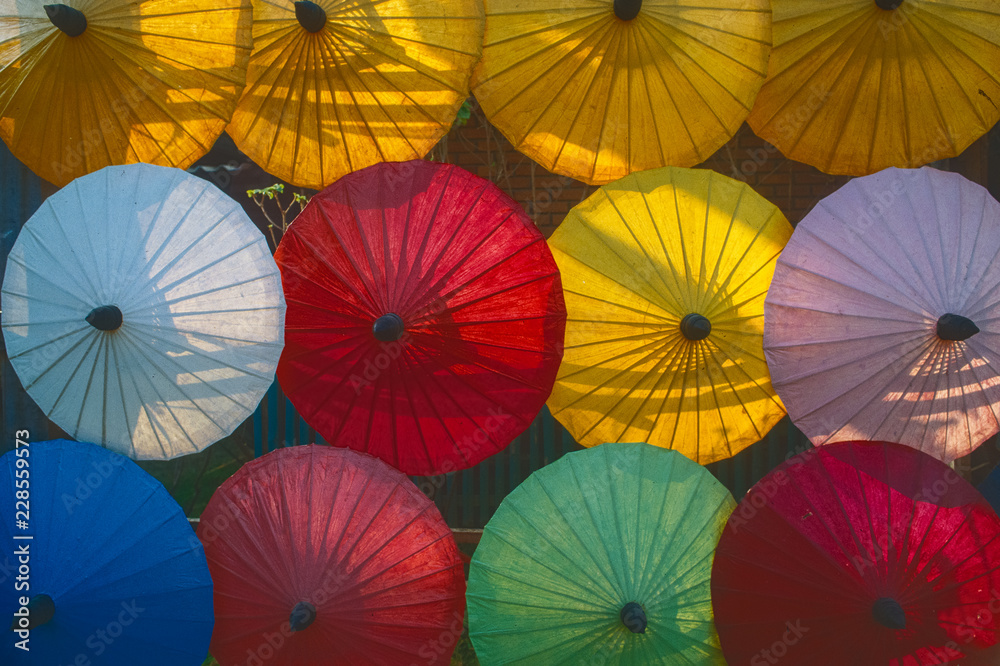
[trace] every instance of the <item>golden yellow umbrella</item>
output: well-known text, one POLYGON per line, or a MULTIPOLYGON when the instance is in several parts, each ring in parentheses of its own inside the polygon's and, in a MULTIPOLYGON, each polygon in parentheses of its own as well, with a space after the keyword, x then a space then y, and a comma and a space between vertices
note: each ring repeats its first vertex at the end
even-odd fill
POLYGON ((774 45, 766 81, 748 121, 755 132, 787 156, 832 174, 867 175, 889 167, 917 167, 939 159, 957 155, 1000 120, 1000 4, 992 0, 774 0, 774 45))
POLYGON ((243 88, 251 46, 251 9, 249 0, 148 0, 143 3, 125 0, 69 0, 67 4, 43 5, 42 1, 0 0, 0 136, 14 155, 41 177, 61 187, 75 178, 107 166, 139 162, 185 168, 207 152, 226 127, 243 88))
POLYGON ((483 56, 473 76, 473 92, 489 119, 518 149, 549 170, 592 184, 607 183, 635 171, 670 165, 692 166, 706 160, 733 135, 744 121, 765 78, 771 42, 771 0, 715 0, 711 2, 680 3, 667 0, 486 0, 487 21, 483 56))
POLYGON ((303 0, 254 0, 254 50, 248 71, 248 84, 228 131, 238 147, 270 174, 299 186, 321 189, 345 174, 384 161, 402 161, 424 157, 450 128, 462 103, 468 98, 470 72, 481 54, 484 17, 481 0, 303 0))
POLYGON ((764 301, 780 251, 793 233, 782 212, 747 186, 711 171, 669 167, 634 174, 601 188, 572 210, 548 242, 562 275, 568 317, 563 360, 548 406, 580 444, 591 447, 606 442, 644 442, 677 450, 702 465, 730 456, 762 438, 785 412, 772 387, 762 348, 764 301))

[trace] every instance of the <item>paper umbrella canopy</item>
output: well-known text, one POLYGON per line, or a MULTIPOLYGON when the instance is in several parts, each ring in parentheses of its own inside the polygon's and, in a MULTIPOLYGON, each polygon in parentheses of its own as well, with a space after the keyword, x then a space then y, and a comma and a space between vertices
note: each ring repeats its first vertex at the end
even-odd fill
POLYGON ((470 637, 482 664, 532 663, 541 664, 724 664, 711 616, 710 575, 714 551, 722 528, 735 505, 729 493, 707 470, 678 453, 645 444, 610 444, 569 454, 536 472, 507 496, 487 525, 471 564, 468 591, 470 637))
POLYGON ((483 9, 479 0, 298 0, 253 0, 254 17, 253 32, 254 50, 249 64, 247 85, 227 131, 239 148, 270 174, 299 186, 320 189, 349 173, 380 162, 423 158, 450 129, 458 111, 469 95, 469 78, 482 49, 483 9))
POLYGON ((483 55, 473 75, 473 92, 484 113, 515 147, 549 170, 592 184, 605 184, 636 171, 667 166, 691 166, 703 162, 735 134, 747 116, 765 77, 771 42, 771 6, 769 0, 721 0, 686 4, 665 0, 492 0, 486 3, 487 19, 483 55))
POLYGON ((590 446, 619 441, 641 441, 678 450, 702 465, 731 456, 762 438, 785 413, 772 388, 762 349, 764 302, 777 257, 792 231, 782 212, 746 185, 711 171, 667 168, 637 173, 603 187, 573 209, 549 240, 564 286, 568 319, 562 364, 548 406, 579 444, 590 446))
POLYGON ((773 47, 766 78, 748 120, 756 135, 778 148, 786 156, 832 174, 867 175, 889 167, 916 167, 959 154, 1000 120, 1000 5, 987 0, 773 0, 773 47))
POLYGON ((463 627, 465 579, 459 551, 437 508, 406 476, 377 459, 352 450, 320 445, 283 448, 250 462, 218 488, 202 516, 197 533, 203 542, 215 585, 216 628, 210 650, 223 666, 248 663, 256 659, 276 666, 402 664, 446 665, 463 627))
POLYGON ((231 118, 244 85, 252 43, 250 0, 212 0, 211 4, 175 0, 71 0, 65 4, 0 0, 0 136, 14 155, 45 180, 60 186, 105 166, 139 162, 186 168, 210 149, 231 118))
POLYGON ((1000 262, 1000 204, 983 188, 960 176, 926 167, 918 170, 889 170, 853 180, 822 201, 799 224, 778 262, 765 305, 764 347, 774 384, 793 422, 816 444, 855 439, 894 441, 915 447, 948 462, 967 454, 1000 429, 1000 262))
POLYGON ((753 487, 730 518, 719 542, 712 574, 712 604, 724 655, 730 664, 755 664, 775 661, 819 666, 866 665, 995 664, 1000 656, 1000 519, 987 502, 951 468, 930 456, 903 445, 881 442, 841 442, 809 450, 788 460, 753 487))
POLYGON ((238 204, 210 184, 180 170, 143 164, 111 167, 78 179, 47 199, 23 227, 9 255, 3 285, 2 328, 8 356, 26 391, 52 420, 74 438, 94 442, 135 459, 166 459, 198 451, 227 435, 251 414, 272 382, 282 346, 284 305, 279 273, 264 238, 238 204))
POLYGON ((565 313, 559 272, 541 233, 518 205, 491 183, 454 166, 426 161, 380 164, 347 176, 314 197, 284 235, 276 254, 288 305, 285 348, 277 372, 281 386, 302 417, 331 444, 367 451, 409 474, 430 475, 467 468, 502 449, 531 423, 550 393, 560 359, 565 313))
MULTIPOLYGON (((0 661, 6 666, 53 666, 59 664, 141 664, 151 666, 200 666, 206 657, 213 626, 212 584, 204 553, 183 512, 163 486, 128 459, 91 444, 63 440, 37 442, 22 438, 17 447, 0 458, 0 504, 4 509, 0 527, 0 562, 11 568, 0 591, 0 617, 11 623, 0 646, 0 661)), ((28 438, 29 432, 15 431, 10 437, 28 438)))

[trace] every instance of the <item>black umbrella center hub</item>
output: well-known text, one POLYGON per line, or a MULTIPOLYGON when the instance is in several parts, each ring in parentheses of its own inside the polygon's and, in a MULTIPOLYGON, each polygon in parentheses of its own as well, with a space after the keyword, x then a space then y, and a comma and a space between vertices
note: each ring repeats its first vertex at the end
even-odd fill
POLYGON ((292 610, 290 616, 290 627, 292 631, 296 632, 304 630, 310 626, 315 621, 317 614, 316 607, 311 603, 304 601, 300 601, 292 610))
POLYGON ((107 332, 111 332, 116 330, 123 324, 123 316, 121 311, 117 306, 111 305, 105 305, 94 308, 86 317, 85 320, 96 329, 107 332))
POLYGON ((48 623, 53 619, 55 612, 55 606, 54 602, 50 596, 46 594, 38 594, 31 598, 25 608, 27 609, 27 615, 21 615, 19 611, 14 613, 11 631, 30 630, 48 623))
POLYGON ((901 630, 906 628, 906 619, 905 612, 901 605, 894 599, 889 597, 884 597, 875 601, 872 606, 872 616, 874 620, 883 626, 895 630, 901 630))
POLYGON ((904 0, 875 0, 875 3, 880 9, 889 11, 897 8, 902 5, 904 0))
POLYGON ((404 322, 401 317, 394 313, 389 313, 379 317, 373 324, 373 334, 376 339, 381 342, 395 342, 402 336, 405 330, 404 322))
POLYGON ((639 603, 633 601, 626 604, 620 611, 620 619, 625 627, 634 633, 645 633, 646 628, 648 623, 645 611, 639 603))
POLYGON ((640 11, 642 4, 642 0, 614 0, 614 13, 617 18, 624 21, 629 21, 637 17, 640 11))
POLYGON ((52 24, 70 37, 75 37, 84 33, 87 27, 87 20, 84 14, 79 10, 64 4, 53 4, 49 5, 44 5, 43 8, 52 24))
POLYGON ((967 339, 980 332, 978 326, 970 319, 961 315, 946 313, 939 318, 936 327, 936 334, 940 339, 950 341, 962 341, 967 339))
POLYGON ((301 26, 307 31, 311 33, 315 33, 321 31, 324 27, 327 20, 327 14, 320 6, 309 0, 300 0, 295 2, 295 9, 296 17, 301 26))
POLYGON ((704 339, 711 333, 712 327, 710 321, 705 317, 696 313, 692 313, 685 316, 680 323, 680 329, 685 338, 692 341, 699 341, 704 339))

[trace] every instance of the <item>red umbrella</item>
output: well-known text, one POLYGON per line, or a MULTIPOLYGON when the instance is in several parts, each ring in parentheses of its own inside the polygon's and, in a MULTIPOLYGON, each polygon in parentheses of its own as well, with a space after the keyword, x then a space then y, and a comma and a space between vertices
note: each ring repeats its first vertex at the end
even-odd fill
POLYGON ((275 256, 281 270, 287 304, 285 349, 276 372, 283 389, 304 419, 330 443, 369 452, 411 475, 431 475, 469 467, 502 449, 532 421, 551 392, 560 360, 566 313, 558 270, 542 235, 518 205, 489 182, 452 165, 415 161, 381 164, 349 174, 315 196, 285 234, 275 256))
POLYGON ((950 663, 971 664, 996 653, 1000 620, 1000 520, 980 494, 944 463, 904 445, 881 442, 841 442, 813 449, 788 460, 753 487, 729 519, 715 555, 712 578, 713 607, 724 654, 729 663, 759 665, 776 663, 842 666, 872 664, 904 666, 950 663))
POLYGON ((210 652, 222 665, 264 663, 271 665, 338 664, 447 664, 463 626, 465 579, 458 548, 434 504, 401 473, 372 457, 346 449, 312 445, 280 449, 249 463, 219 487, 202 516, 197 534, 203 542, 215 588, 215 627, 210 652))

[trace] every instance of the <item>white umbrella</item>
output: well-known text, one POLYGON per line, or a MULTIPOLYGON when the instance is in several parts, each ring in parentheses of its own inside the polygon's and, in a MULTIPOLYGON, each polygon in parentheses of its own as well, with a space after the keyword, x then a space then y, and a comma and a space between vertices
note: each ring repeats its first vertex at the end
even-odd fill
POLYGON ((56 424, 78 439, 95 442, 135 459, 167 459, 199 451, 233 431, 253 410, 271 383, 283 343, 284 303, 279 272, 263 237, 238 204, 212 185, 181 170, 138 164, 109 167, 78 179, 48 199, 23 228, 9 256, 3 287, 2 327, 8 355, 25 389, 56 424))

